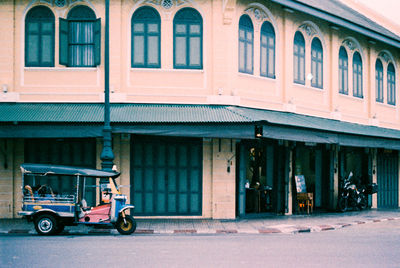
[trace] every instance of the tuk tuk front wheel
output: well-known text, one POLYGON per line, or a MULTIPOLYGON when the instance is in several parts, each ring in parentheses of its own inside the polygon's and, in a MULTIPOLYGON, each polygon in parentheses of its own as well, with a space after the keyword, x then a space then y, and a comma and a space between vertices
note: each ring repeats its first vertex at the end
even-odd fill
POLYGON ((116 228, 120 234, 125 235, 129 235, 133 233, 136 229, 136 223, 135 219, 131 216, 129 215, 125 215, 125 222, 122 216, 119 217, 116 223, 116 228))
POLYGON ((48 214, 44 214, 37 217, 34 222, 35 228, 38 234, 41 235, 50 235, 55 234, 55 233, 57 230, 57 221, 54 216, 48 214))

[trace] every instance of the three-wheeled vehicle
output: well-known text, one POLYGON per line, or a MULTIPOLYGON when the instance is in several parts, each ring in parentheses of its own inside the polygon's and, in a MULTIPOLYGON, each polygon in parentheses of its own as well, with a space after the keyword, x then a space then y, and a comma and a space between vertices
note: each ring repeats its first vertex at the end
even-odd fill
POLYGON ((18 214, 23 216, 29 221, 33 221, 36 231, 41 235, 49 235, 61 233, 65 226, 74 226, 81 224, 97 227, 115 227, 120 234, 128 235, 133 233, 136 228, 136 222, 132 216, 127 214, 127 210, 134 209, 133 205, 126 204, 126 195, 121 194, 115 180, 120 174, 119 172, 57 165, 39 164, 21 164, 23 197, 22 206, 22 210, 18 214), (88 201, 94 206, 88 205, 88 201))

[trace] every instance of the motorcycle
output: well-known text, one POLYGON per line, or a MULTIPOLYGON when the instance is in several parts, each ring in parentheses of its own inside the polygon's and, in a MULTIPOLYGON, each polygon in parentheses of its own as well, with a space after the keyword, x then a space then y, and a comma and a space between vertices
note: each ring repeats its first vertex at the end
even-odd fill
POLYGON ((350 208, 362 210, 366 208, 368 204, 366 187, 362 186, 358 188, 355 184, 351 182, 352 176, 353 178, 353 174, 354 173, 350 172, 348 177, 344 180, 340 195, 339 196, 338 203, 338 207, 341 212, 345 212, 346 211, 350 208))

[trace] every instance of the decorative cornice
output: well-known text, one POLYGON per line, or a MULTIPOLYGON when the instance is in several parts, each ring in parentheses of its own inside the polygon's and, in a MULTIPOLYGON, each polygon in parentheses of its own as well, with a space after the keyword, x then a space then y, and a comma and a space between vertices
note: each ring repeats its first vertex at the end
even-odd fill
POLYGON ((191 3, 190 2, 189 0, 147 0, 143 2, 149 4, 150 4, 163 7, 165 9, 169 9, 173 7, 174 6, 178 7, 187 3, 191 3))
POLYGON ((316 33, 317 35, 317 31, 313 28, 315 27, 313 27, 308 24, 304 24, 299 27, 299 29, 300 29, 304 32, 310 37, 315 35, 316 33))
POLYGON ((34 2, 49 4, 47 5, 54 6, 60 8, 64 8, 77 2, 82 2, 85 0, 34 0, 30 3, 36 3, 34 2))
POLYGON ((382 53, 379 53, 378 57, 382 58, 387 64, 391 59, 391 57, 387 54, 389 53, 384 52, 380 52, 382 53))
POLYGON ((255 7, 249 7, 244 11, 253 16, 254 16, 255 19, 259 21, 263 21, 263 20, 268 18, 268 16, 264 11, 259 8, 255 7))
POLYGON ((344 45, 349 49, 352 51, 355 50, 356 47, 355 43, 350 40, 346 40, 343 42, 343 46, 344 45))

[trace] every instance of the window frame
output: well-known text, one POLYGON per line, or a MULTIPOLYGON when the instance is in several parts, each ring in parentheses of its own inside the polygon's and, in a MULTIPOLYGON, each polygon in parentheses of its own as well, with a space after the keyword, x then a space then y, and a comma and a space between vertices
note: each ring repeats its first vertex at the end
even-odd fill
POLYGON ((238 71, 241 73, 250 74, 254 74, 254 26, 251 19, 247 14, 243 14, 239 19, 238 36, 238 71), (243 58, 244 62, 243 63, 244 69, 241 68, 241 60, 242 56, 241 51, 241 44, 243 44, 243 58), (251 66, 247 66, 249 56, 251 59, 251 66), (244 33, 244 37, 241 37, 241 31, 245 32, 244 33), (251 39, 247 38, 250 33, 251 39), (249 47, 251 52, 249 54, 248 52, 249 47))
POLYGON ((53 12, 48 7, 40 5, 41 6, 36 6, 29 10, 25 18, 25 27, 24 54, 24 61, 25 67, 55 67, 55 17, 53 12), (37 54, 38 52, 37 58, 38 58, 37 62, 29 62, 29 55, 34 52, 29 50, 29 46, 28 45, 30 38, 33 34, 29 32, 29 24, 34 22, 38 22, 38 30, 37 34, 38 38, 37 43, 38 43, 37 54), (50 62, 44 62, 42 58, 43 48, 43 36, 50 36, 50 62), (50 16, 45 18, 39 18, 31 17, 33 14, 33 12, 40 12, 41 9, 43 13, 45 9, 50 16), (51 23, 51 28, 50 32, 43 32, 43 23, 51 23))
POLYGON ((390 62, 388 65, 387 70, 387 103, 390 105, 396 105, 396 74, 395 69, 393 63, 390 62), (391 66, 392 70, 393 69, 393 71, 391 70, 389 70, 391 66))
POLYGON ((349 63, 347 50, 342 46, 341 46, 339 50, 339 82, 339 93, 343 94, 348 95, 348 91, 349 89, 348 85, 349 81, 349 63))
POLYGON ((293 42, 293 82, 297 84, 305 85, 305 40, 303 35, 300 31, 296 31, 293 42), (296 66, 297 68, 297 74, 296 71, 296 66))
POLYGON ((359 52, 355 51, 353 55, 353 96, 359 98, 363 98, 363 69, 362 58, 359 52))
POLYGON ((276 78, 275 73, 275 69, 276 37, 275 32, 273 26, 269 21, 265 21, 262 25, 260 33, 260 76, 271 78, 276 78), (265 72, 263 72, 262 68, 264 67, 262 66, 263 60, 263 48, 265 51, 265 72), (264 37, 266 41, 264 44, 263 40, 263 36, 264 37), (272 66, 272 70, 270 70, 269 66, 272 66), (271 60, 271 56, 272 54, 272 58, 271 60), (272 39, 273 41, 270 40, 272 39))
POLYGON ((197 10, 193 8, 185 7, 176 12, 173 21, 173 65, 174 69, 195 69, 199 70, 203 69, 203 20, 201 14, 197 10), (190 51, 191 49, 190 42, 192 38, 200 38, 199 55, 200 60, 199 64, 190 64, 191 57, 190 51), (185 58, 186 64, 177 64, 177 38, 184 37, 185 39, 185 58), (199 33, 190 33, 190 26, 195 26, 193 25, 199 26, 199 33), (185 25, 185 33, 177 33, 177 25, 185 25), (179 18, 179 16, 187 15, 183 12, 192 12, 192 19, 184 18, 179 18), (195 15, 195 19, 193 15, 195 15))
POLYGON ((379 59, 376 60, 375 69, 375 78, 376 96, 376 102, 383 103, 384 101, 384 96, 383 79, 384 75, 382 74, 384 73, 382 61, 379 59), (377 65, 380 64, 380 66, 377 65))
POLYGON ((312 80, 311 81, 311 86, 313 87, 322 89, 323 87, 323 49, 321 41, 316 37, 312 39, 311 48, 311 72, 313 76, 312 80), (320 66, 321 74, 319 74, 318 70, 320 66), (316 55, 313 55, 315 51, 316 55), (315 63, 315 68, 314 66, 315 63))
POLYGON ((136 10, 133 14, 131 20, 131 68, 161 68, 161 19, 159 14, 157 10, 151 7, 147 6, 143 6, 136 10), (143 64, 136 63, 134 62, 135 50, 135 36, 143 36, 143 64), (157 37, 157 52, 158 56, 157 63, 149 63, 149 41, 150 37, 157 37), (135 23, 144 23, 144 28, 142 33, 136 32, 135 34, 134 29, 135 23), (143 14, 139 12, 148 12, 149 16, 151 11, 154 18, 149 18, 147 17, 143 18, 138 17, 143 14), (149 32, 149 24, 157 24, 157 32, 149 32), (138 18, 134 19, 136 15, 138 18))
MULTIPOLYGON (((59 41, 60 45, 59 46, 60 54, 59 61, 61 65, 74 68, 94 68, 100 65, 101 59, 101 19, 96 17, 95 12, 90 7, 83 5, 77 5, 68 12, 67 19, 59 18, 60 36, 59 41), (81 42, 75 42, 72 40, 72 26, 74 23, 78 27, 85 27, 83 23, 91 23, 90 27, 92 32, 90 38, 93 41, 81 42), (81 49, 85 46, 92 46, 90 59, 91 57, 92 64, 75 64, 72 51, 72 46, 78 47, 77 51, 80 55, 79 60, 83 62, 85 61, 84 57, 85 53, 81 49)), ((74 38, 81 38, 85 35, 86 31, 82 31, 79 37, 75 36, 74 38)))

